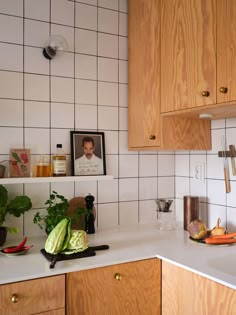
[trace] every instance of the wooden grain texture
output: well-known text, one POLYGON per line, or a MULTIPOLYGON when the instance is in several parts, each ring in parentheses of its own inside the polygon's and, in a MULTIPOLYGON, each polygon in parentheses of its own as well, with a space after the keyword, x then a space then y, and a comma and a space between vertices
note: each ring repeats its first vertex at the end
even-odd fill
POLYGON ((40 313, 40 315, 65 315, 65 308, 61 308, 63 309, 59 309, 46 312, 40 313))
POLYGON ((129 73, 128 88, 128 110, 129 148, 140 147, 156 147, 160 146, 160 84, 160 7, 160 0, 129 0, 129 7, 128 33, 129 39, 128 45, 129 59, 128 69, 129 73), (155 140, 149 140, 151 135, 155 135, 155 140))
POLYGON ((161 111, 162 113, 216 103, 216 15, 215 0, 162 0, 161 3, 161 111), (210 97, 202 97, 202 91, 210 91, 210 97))
POLYGON ((236 100, 236 88, 235 90, 236 82, 236 21, 236 5, 235 0, 217 0, 217 102, 224 102, 236 100), (226 94, 218 92, 220 87, 227 87, 228 91, 226 94))
POLYGON ((175 116, 163 116, 162 119, 162 144, 163 148, 173 150, 207 150, 211 149, 211 122, 208 120, 192 119, 175 116))
POLYGON ((160 281, 161 275, 160 264, 160 260, 156 259, 145 260, 89 270, 76 272, 67 274, 67 315, 137 315, 160 315, 160 281), (120 281, 113 279, 116 272, 122 276, 120 281))
POLYGON ((236 315, 236 291, 196 274, 164 261, 162 261, 162 315, 193 315, 197 314, 206 315, 236 315))
MULTIPOLYGON (((26 281, 3 285, 0 286, 0 314, 9 315, 21 315, 36 314, 40 313, 47 312, 46 314, 54 315, 54 313, 48 313, 48 311, 53 310, 60 309, 60 308, 64 309, 65 305, 65 275, 59 275, 61 276, 50 277, 26 281), (12 303, 10 298, 14 294, 18 294, 19 298, 18 303, 12 303)), ((55 315, 59 315, 63 314, 63 310, 59 310, 55 315)))

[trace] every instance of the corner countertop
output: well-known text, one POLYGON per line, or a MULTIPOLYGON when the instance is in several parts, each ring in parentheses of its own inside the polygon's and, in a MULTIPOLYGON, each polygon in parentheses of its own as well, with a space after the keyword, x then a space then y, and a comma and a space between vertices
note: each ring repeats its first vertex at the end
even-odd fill
MULTIPOLYGON (((156 257, 169 262, 231 288, 236 290, 236 245, 207 245, 194 242, 189 239, 188 233, 181 229, 170 231, 159 231, 155 225, 138 225, 129 227, 118 227, 113 229, 97 231, 94 235, 88 234, 90 246, 109 244, 109 250, 97 251, 96 256, 57 262, 54 269, 49 268, 49 263, 44 256, 40 253, 40 249, 44 247, 46 237, 34 238, 28 238, 27 245, 35 245, 27 254, 18 256, 8 257, 0 252, 0 284, 4 284, 67 273, 72 272, 117 264, 153 258, 156 257)), ((19 240, 9 240, 4 246, 16 245, 19 240)))

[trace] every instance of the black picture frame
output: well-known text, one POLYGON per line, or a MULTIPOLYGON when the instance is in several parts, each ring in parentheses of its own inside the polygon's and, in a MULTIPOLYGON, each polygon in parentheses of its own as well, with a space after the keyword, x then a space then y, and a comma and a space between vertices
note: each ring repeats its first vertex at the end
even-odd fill
POLYGON ((105 145, 105 141, 104 132, 82 131, 70 131, 71 153, 71 172, 72 176, 95 176, 106 175, 105 145))

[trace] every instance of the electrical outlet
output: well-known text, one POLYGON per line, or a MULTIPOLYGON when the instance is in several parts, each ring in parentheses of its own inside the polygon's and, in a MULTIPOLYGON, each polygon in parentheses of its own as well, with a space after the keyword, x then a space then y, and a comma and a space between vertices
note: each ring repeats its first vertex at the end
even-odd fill
POLYGON ((194 166, 194 176, 193 176, 196 181, 200 181, 204 183, 205 179, 205 164, 203 163, 196 163, 194 166))

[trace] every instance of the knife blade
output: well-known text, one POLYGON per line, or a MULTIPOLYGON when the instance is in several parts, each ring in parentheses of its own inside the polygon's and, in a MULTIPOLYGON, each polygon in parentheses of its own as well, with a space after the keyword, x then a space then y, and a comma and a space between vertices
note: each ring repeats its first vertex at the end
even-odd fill
POLYGON ((236 170, 235 159, 236 153, 235 146, 233 145, 229 145, 230 155, 231 159, 232 173, 233 176, 236 176, 236 170))

